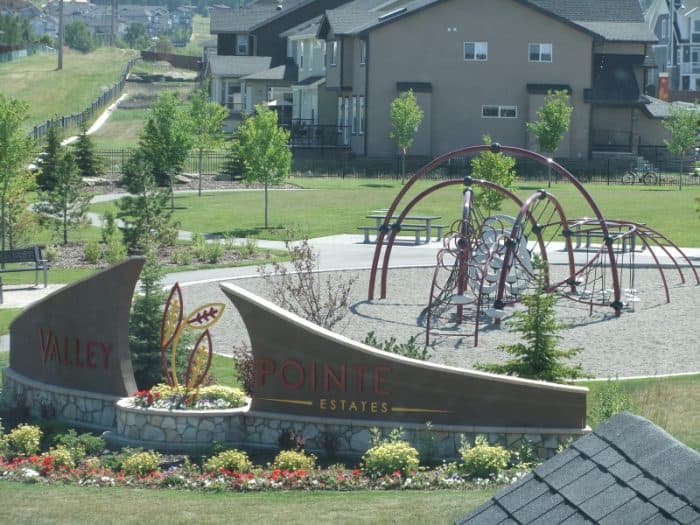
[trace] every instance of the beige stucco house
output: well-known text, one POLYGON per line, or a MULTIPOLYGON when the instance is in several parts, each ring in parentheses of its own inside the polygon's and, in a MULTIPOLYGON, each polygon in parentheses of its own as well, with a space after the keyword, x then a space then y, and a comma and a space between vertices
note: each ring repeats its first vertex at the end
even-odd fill
POLYGON ((633 151, 639 143, 648 117, 643 108, 650 101, 642 94, 646 48, 657 40, 644 20, 637 0, 395 0, 382 3, 371 0, 357 0, 326 12, 317 35, 326 41, 326 88, 336 94, 336 123, 355 154, 381 158, 397 153, 390 135, 389 107, 392 100, 405 90, 412 89, 425 114, 410 154, 433 156, 467 145, 480 144, 485 133, 503 144, 535 148, 536 142, 527 131, 526 122, 533 120, 548 90, 563 89, 569 93, 573 110, 571 127, 555 155, 559 157, 588 158, 597 151, 633 151))

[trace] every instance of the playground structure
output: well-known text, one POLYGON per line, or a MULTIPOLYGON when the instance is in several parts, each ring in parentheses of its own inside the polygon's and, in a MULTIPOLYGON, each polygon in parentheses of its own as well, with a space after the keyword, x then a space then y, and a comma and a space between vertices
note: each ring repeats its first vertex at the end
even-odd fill
POLYGON ((558 163, 535 152, 496 144, 472 146, 450 152, 434 159, 407 181, 388 209, 378 233, 369 281, 368 299, 374 299, 377 274, 380 278, 380 298, 385 300, 391 251, 404 219, 417 204, 434 192, 450 186, 465 185, 461 214, 442 239, 443 247, 439 250, 425 315, 426 345, 430 342, 431 334, 471 336, 477 347, 480 326, 488 321, 498 325, 508 314, 506 307, 512 306, 532 290, 536 256, 542 260, 547 290, 586 306, 591 314, 596 307, 611 307, 617 317, 626 309, 633 310, 640 297, 635 285, 636 255, 639 249, 647 251, 663 285, 666 303, 671 301, 666 271, 677 272, 681 283, 686 283, 685 268, 700 285, 700 278, 690 259, 669 239, 647 225, 630 221, 605 218, 596 203, 577 178, 558 163), (542 188, 523 200, 506 188, 492 182, 469 177, 439 181, 410 199, 399 213, 401 203, 413 184, 452 159, 480 153, 485 151, 525 157, 545 165, 575 187, 589 207, 593 217, 569 219, 557 197, 542 188), (515 217, 503 215, 484 216, 474 201, 476 187, 494 191, 513 202, 519 211, 515 217), (565 264, 555 269, 548 264, 555 241, 557 249, 563 248, 565 264))

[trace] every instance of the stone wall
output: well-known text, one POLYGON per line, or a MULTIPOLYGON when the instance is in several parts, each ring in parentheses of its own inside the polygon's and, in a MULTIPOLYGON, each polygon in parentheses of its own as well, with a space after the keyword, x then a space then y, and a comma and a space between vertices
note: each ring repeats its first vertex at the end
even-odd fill
MULTIPOLYGON (((145 410, 133 406, 128 398, 117 402, 117 426, 115 432, 107 432, 105 437, 113 444, 186 452, 204 448, 216 442, 233 447, 276 450, 279 446, 280 436, 284 433, 304 437, 304 450, 322 455, 333 455, 358 459, 370 446, 372 428, 378 428, 385 434, 396 428, 395 424, 364 420, 327 421, 321 418, 310 418, 281 414, 272 414, 250 411, 248 407, 230 410, 192 411, 145 410)), ((473 442, 477 434, 485 434, 491 444, 500 444, 514 450, 522 444, 529 443, 540 458, 545 459, 555 455, 559 446, 571 438, 577 438, 586 432, 567 429, 526 429, 494 427, 436 426, 406 424, 401 426, 404 438, 420 450, 430 449, 436 458, 456 459, 462 436, 473 442)))
POLYGON ((97 430, 106 430, 116 427, 116 404, 118 397, 45 384, 28 378, 9 368, 3 370, 4 382, 3 391, 8 400, 13 404, 28 407, 31 417, 53 417, 65 423, 83 428, 97 430))

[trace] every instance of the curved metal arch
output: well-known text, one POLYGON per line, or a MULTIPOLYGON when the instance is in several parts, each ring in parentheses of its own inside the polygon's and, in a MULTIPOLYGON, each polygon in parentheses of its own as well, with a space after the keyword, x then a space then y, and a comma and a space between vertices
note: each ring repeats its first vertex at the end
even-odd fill
MULTIPOLYGON (((601 212, 592 197, 586 190, 578 179, 561 165, 551 159, 532 151, 516 147, 493 144, 466 147, 446 153, 437 157, 420 169, 407 181, 390 206, 381 228, 378 232, 369 283, 368 298, 373 300, 376 276, 376 272, 383 247, 385 233, 389 230, 390 220, 402 199, 415 182, 426 176, 430 172, 453 158, 482 152, 487 150, 512 154, 519 157, 527 158, 548 166, 573 184, 586 201, 600 223, 605 241, 611 268, 613 281, 616 292, 613 304, 620 305, 619 284, 617 274, 617 268, 610 235, 601 212)), ((385 254, 382 272, 382 288, 381 299, 386 297, 386 267, 389 257, 385 254)), ((387 252, 391 252, 392 240, 387 245, 387 252)), ((616 315, 620 315, 621 309, 615 308, 616 315)))

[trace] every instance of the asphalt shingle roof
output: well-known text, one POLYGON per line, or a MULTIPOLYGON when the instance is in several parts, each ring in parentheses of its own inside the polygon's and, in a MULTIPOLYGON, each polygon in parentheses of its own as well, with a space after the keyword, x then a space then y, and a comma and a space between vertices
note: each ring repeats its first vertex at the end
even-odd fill
POLYGON ((458 521, 459 524, 499 525, 514 524, 549 524, 597 523, 611 525, 649 523, 700 523, 700 455, 645 419, 628 413, 614 415, 592 433, 576 441, 570 448, 545 462, 519 481, 494 495, 488 503, 458 521))
MULTIPOLYGON (((517 0, 523 3, 569 23, 606 40, 615 41, 656 42, 657 38, 646 25, 638 0, 517 0)), ((339 35, 359 33, 399 18, 444 0, 397 0, 393 2, 379 3, 375 0, 356 0, 326 12, 328 21, 334 33, 339 35)))
POLYGON ((281 2, 278 0, 259 0, 247 7, 239 9, 235 9, 219 7, 212 7, 210 10, 210 32, 214 34, 222 32, 232 33, 252 31, 261 24, 273 20, 310 2, 312 0, 285 0, 281 2), (278 5, 282 5, 282 9, 278 9, 278 5))

